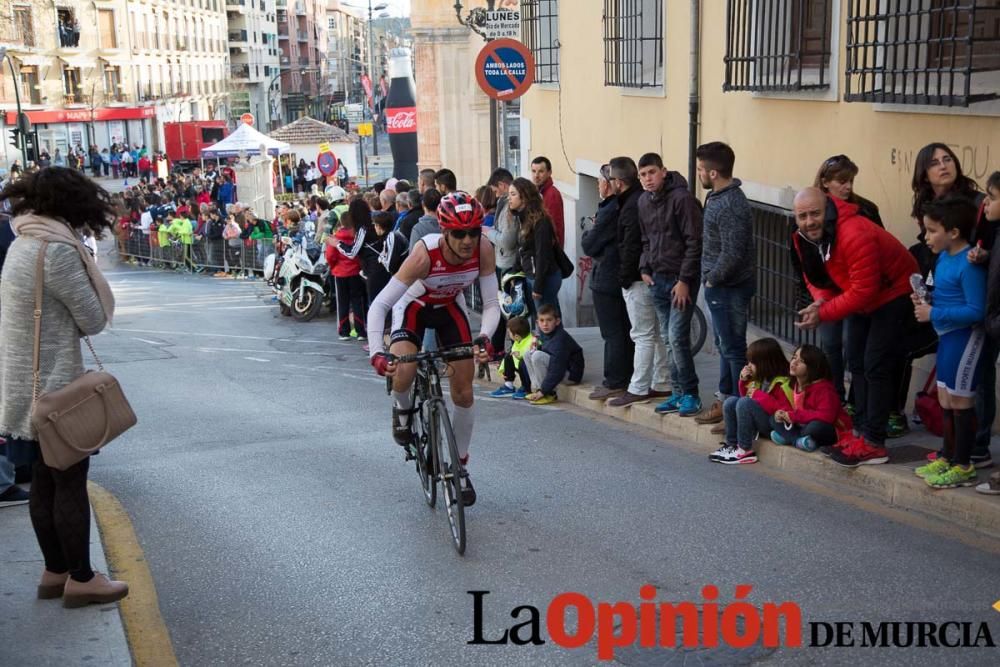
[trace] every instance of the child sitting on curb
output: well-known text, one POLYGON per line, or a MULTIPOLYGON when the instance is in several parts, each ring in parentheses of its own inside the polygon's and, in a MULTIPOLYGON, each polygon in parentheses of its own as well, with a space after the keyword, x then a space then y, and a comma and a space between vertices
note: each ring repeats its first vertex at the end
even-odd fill
POLYGON ((791 407, 792 391, 787 373, 789 366, 780 344, 773 338, 764 338, 751 343, 747 348, 747 364, 741 372, 738 385, 740 396, 730 396, 723 404, 726 438, 721 447, 709 455, 709 461, 725 464, 750 464, 758 462, 753 448, 753 442, 763 433, 770 432, 770 418, 779 410, 787 410, 791 407))
POLYGON ((508 335, 512 342, 511 351, 506 353, 501 364, 501 369, 505 384, 489 394, 496 398, 510 396, 516 400, 526 399, 527 394, 531 393, 531 384, 526 361, 526 357, 532 350, 536 338, 531 334, 528 322, 524 317, 512 317, 507 324, 508 335), (517 389, 514 388, 515 375, 520 379, 521 387, 517 389))
POLYGON ((537 389, 525 397, 534 405, 547 405, 557 401, 556 387, 565 380, 574 384, 580 383, 584 372, 584 357, 582 348, 562 326, 556 308, 550 304, 545 304, 538 309, 537 316, 538 333, 532 350, 525 359, 528 369, 531 385, 537 389))
POLYGON ((813 345, 804 344, 798 347, 793 354, 789 367, 790 374, 795 383, 793 408, 789 410, 777 410, 773 415, 770 439, 777 444, 785 446, 792 445, 804 451, 813 452, 820 448, 832 455, 834 445, 838 440, 838 431, 851 431, 850 419, 843 407, 833 382, 829 362, 821 349, 813 345))

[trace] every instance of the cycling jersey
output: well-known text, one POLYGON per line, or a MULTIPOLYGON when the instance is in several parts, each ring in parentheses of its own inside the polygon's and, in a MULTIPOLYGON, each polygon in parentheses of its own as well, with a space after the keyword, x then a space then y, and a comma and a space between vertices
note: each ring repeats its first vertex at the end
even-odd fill
MULTIPOLYGON (((427 247, 430 260, 430 267, 427 277, 417 281, 423 285, 422 295, 415 299, 426 305, 439 305, 454 301, 456 297, 479 278, 480 268, 479 246, 477 244, 474 256, 458 265, 451 264, 445 260, 440 244, 443 234, 437 233, 425 236, 421 240, 427 247)), ((415 294, 414 290, 407 294, 415 294)))

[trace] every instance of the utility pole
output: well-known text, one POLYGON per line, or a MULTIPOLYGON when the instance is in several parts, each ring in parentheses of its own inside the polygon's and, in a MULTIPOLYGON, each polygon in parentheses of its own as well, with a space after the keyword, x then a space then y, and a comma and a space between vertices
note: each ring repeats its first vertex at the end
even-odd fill
POLYGON ((15 96, 15 100, 17 113, 17 126, 19 130, 19 141, 22 158, 22 169, 27 168, 27 134, 31 127, 28 127, 27 116, 22 111, 17 75, 14 69, 13 62, 7 55, 7 47, 0 47, 0 67, 2 67, 2 62, 6 58, 10 69, 15 96))

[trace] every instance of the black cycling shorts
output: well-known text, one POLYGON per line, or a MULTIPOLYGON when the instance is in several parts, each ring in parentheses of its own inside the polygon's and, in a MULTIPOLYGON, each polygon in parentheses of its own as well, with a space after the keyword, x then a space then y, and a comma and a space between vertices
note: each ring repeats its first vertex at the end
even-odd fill
POLYGON ((422 346, 425 330, 429 328, 435 331, 440 347, 472 343, 472 334, 468 319, 463 309, 455 302, 439 305, 425 305, 415 301, 406 306, 400 327, 393 331, 390 338, 391 342, 404 341, 413 343, 418 349, 422 346))

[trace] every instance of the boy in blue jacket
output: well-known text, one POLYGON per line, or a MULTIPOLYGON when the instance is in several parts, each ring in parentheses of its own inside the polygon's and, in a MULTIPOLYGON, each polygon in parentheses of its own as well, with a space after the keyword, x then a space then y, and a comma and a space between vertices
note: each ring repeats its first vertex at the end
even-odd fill
POLYGON ((977 473, 970 460, 976 431, 974 402, 980 374, 979 358, 983 351, 985 335, 983 325, 986 295, 986 273, 985 268, 966 260, 971 249, 968 240, 978 217, 976 206, 963 197, 947 197, 927 204, 924 211, 925 242, 937 256, 934 272, 935 289, 932 303, 926 303, 919 295, 913 294, 916 319, 920 322, 931 322, 939 337, 937 354, 938 396, 943 415, 944 455, 914 471, 934 490, 976 485, 977 473))
POLYGON ((550 304, 545 304, 538 309, 537 316, 538 333, 536 337, 537 349, 532 350, 525 360, 527 364, 532 386, 538 389, 525 397, 532 405, 547 405, 557 401, 556 387, 566 379, 568 384, 577 384, 581 381, 584 370, 584 358, 582 348, 562 326, 556 308, 550 304))

